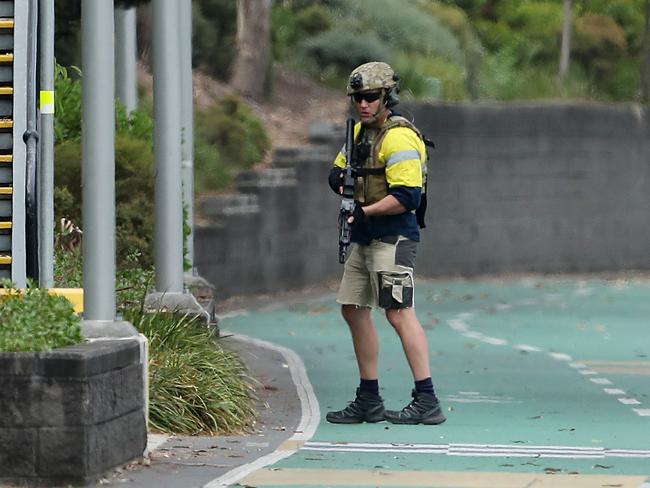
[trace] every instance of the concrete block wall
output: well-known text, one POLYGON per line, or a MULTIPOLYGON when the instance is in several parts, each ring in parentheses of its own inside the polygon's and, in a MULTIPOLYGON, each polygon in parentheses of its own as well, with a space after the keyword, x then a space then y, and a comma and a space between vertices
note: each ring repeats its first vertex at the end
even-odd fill
POLYGON ((546 105, 484 105, 412 106, 407 109, 420 127, 437 142, 430 167, 430 209, 418 261, 420 273, 431 276, 450 274, 466 275, 499 272, 594 272, 650 268, 650 229, 646 224, 650 215, 650 148, 648 111, 637 106, 577 105, 550 104, 546 105))
POLYGON ((90 481, 105 471, 142 455, 147 439, 140 345, 137 340, 102 340, 68 347, 44 353, 0 353, 0 464, 0 481, 36 484, 57 485, 90 481))
MULTIPOLYGON (((647 109, 632 105, 559 104, 417 105, 402 104, 398 108, 437 144, 430 161, 427 224, 418 253, 417 273, 425 276, 464 275, 510 272, 581 272, 650 269, 650 227, 646 224, 650 216, 650 128, 647 109)), ((197 228, 195 239, 196 264, 200 273, 216 286, 217 297, 293 289, 339 277, 342 269, 337 260, 337 217, 339 202, 326 183, 331 161, 343 143, 343 128, 318 127, 318 145, 276 151, 273 169, 243 176, 239 195, 204 199, 199 205, 209 222, 197 228)))

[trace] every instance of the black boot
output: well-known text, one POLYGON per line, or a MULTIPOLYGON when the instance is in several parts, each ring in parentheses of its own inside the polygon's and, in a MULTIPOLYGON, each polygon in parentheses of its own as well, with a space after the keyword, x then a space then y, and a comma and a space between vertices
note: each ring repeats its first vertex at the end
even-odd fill
POLYGON ((373 393, 357 388, 355 400, 349 403, 347 407, 339 411, 328 412, 326 416, 327 421, 334 423, 350 424, 357 423, 368 422, 372 423, 384 420, 384 406, 382 398, 377 394, 373 393))
POLYGON ((446 419, 443 413, 436 395, 432 392, 418 392, 413 389, 412 394, 413 400, 405 407, 400 411, 395 411, 387 410, 385 413, 385 419, 390 422, 396 424, 420 424, 435 425, 443 423, 446 419))

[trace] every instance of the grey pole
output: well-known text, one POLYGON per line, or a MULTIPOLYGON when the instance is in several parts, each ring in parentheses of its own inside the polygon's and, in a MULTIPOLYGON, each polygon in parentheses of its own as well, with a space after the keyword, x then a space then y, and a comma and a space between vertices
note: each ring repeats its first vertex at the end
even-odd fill
POLYGON ((179 0, 179 7, 180 57, 181 87, 182 139, 181 143, 182 161, 183 206, 186 211, 186 217, 190 230, 190 234, 187 238, 186 244, 187 250, 187 259, 191 265, 191 269, 194 270, 194 234, 193 229, 194 167, 193 169, 194 157, 193 145, 194 141, 193 112, 193 89, 192 66, 192 0, 179 0))
POLYGON ((115 302, 115 122, 114 99, 115 88, 114 75, 114 22, 113 0, 82 0, 82 59, 83 75, 82 80, 83 102, 82 153, 82 176, 83 250, 84 312, 86 320, 115 320, 115 302))
POLYGON ((178 2, 167 0, 153 0, 153 65, 154 87, 154 131, 155 189, 155 245, 156 291, 163 293, 183 293, 183 252, 181 162, 180 86, 178 28, 178 2))
POLYGON ((39 28, 40 54, 40 162, 38 170, 38 196, 39 270, 39 283, 41 287, 50 288, 54 286, 53 269, 53 246, 54 238, 53 234, 54 220, 53 200, 54 178, 54 134, 53 130, 54 120, 54 2, 50 0, 40 0, 39 10, 40 18, 39 28))
POLYGON ((117 7, 115 10, 115 38, 116 42, 115 46, 116 66, 116 92, 117 98, 125 105, 128 114, 137 109, 138 98, 137 93, 137 30, 136 7, 124 8, 117 7))

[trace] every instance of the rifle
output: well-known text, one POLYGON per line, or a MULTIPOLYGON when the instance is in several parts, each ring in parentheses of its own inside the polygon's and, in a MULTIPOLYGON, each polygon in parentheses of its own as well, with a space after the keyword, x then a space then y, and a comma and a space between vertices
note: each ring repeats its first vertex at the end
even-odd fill
POLYGON ((354 170, 353 166, 354 158, 354 127, 355 123, 354 119, 350 118, 346 122, 346 143, 345 147, 346 157, 346 166, 342 173, 343 177, 342 185, 343 189, 340 208, 339 219, 339 261, 342 265, 346 261, 348 248, 350 244, 351 234, 351 227, 347 219, 352 216, 355 207, 354 196, 354 170))

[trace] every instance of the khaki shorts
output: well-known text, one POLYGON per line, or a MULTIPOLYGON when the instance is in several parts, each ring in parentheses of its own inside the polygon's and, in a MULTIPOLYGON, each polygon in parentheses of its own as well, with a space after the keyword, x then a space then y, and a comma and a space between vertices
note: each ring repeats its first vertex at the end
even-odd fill
POLYGON ((416 242, 402 236, 389 236, 378 240, 374 240, 368 245, 352 244, 351 252, 344 266, 344 271, 337 298, 337 303, 367 307, 379 307, 385 309, 394 309, 414 307, 414 282, 413 275, 417 246, 416 242))

